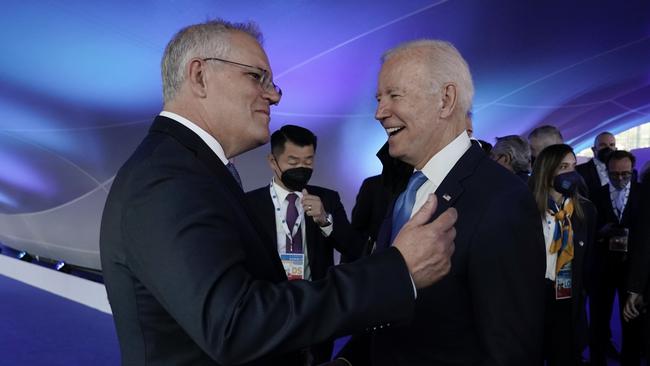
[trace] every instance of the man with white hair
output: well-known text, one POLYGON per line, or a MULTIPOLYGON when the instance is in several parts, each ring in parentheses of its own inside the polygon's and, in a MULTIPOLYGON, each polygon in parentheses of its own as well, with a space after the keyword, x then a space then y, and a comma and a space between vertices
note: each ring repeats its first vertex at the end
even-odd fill
POLYGON ((390 249, 391 240, 403 224, 423 203, 427 194, 436 193, 440 208, 455 207, 458 213, 456 245, 451 272, 434 285, 419 292, 415 315, 408 326, 375 328, 369 336, 373 340, 363 343, 358 336, 339 356, 355 366, 366 364, 362 359, 364 353, 370 355, 370 364, 374 366, 463 365, 486 365, 515 366, 540 364, 542 353, 545 257, 541 223, 532 194, 515 176, 502 168, 471 142, 466 132, 466 117, 473 98, 473 86, 468 66, 454 46, 443 41, 423 40, 404 44, 385 53, 378 81, 376 118, 386 130, 390 155, 414 167, 406 188, 392 205, 378 237, 376 255, 390 249), (360 348, 364 344, 370 344, 370 350, 360 348))

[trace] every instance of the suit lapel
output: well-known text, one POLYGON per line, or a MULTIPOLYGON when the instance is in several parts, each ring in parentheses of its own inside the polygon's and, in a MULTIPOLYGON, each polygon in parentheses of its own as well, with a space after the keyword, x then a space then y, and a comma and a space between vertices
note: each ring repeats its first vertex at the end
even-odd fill
POLYGON ((270 192, 268 184, 265 190, 261 190, 259 197, 255 197, 257 207, 260 211, 258 216, 261 222, 261 226, 271 239, 269 242, 269 246, 273 251, 277 252, 277 235, 276 216, 275 209, 270 192))
MULTIPOLYGON (((190 150, 194 152, 199 160, 203 162, 207 169, 212 172, 219 181, 223 183, 237 203, 249 219, 253 227, 262 227, 256 216, 251 210, 248 204, 242 189, 218 156, 207 145, 199 136, 178 122, 166 117, 161 116, 157 116, 149 131, 160 132, 170 135, 190 150)), ((273 268, 284 276, 286 276, 283 267, 276 250, 271 251, 267 242, 275 242, 276 240, 269 237, 268 233, 263 230, 256 230, 257 233, 272 262, 274 262, 273 268)))
POLYGON ((454 206, 456 202, 463 193, 464 189, 462 185, 462 181, 473 174, 481 160, 487 157, 485 153, 478 147, 473 144, 468 150, 464 153, 441 183, 435 192, 438 201, 438 205, 436 211, 433 216, 432 220, 436 218, 443 212, 449 208, 454 206))

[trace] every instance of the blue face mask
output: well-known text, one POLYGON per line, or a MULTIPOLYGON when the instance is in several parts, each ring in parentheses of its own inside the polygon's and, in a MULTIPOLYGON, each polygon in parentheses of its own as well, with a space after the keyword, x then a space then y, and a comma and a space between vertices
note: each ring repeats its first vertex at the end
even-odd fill
POLYGON ((580 175, 575 171, 563 173, 554 177, 553 184, 553 188, 559 193, 566 197, 572 196, 576 191, 582 179, 580 175))

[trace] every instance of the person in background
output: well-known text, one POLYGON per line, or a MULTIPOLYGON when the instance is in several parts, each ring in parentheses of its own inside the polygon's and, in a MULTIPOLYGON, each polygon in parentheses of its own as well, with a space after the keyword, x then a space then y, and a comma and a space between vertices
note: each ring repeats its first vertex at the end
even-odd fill
POLYGON ((587 162, 580 164, 576 167, 577 172, 582 176, 586 184, 586 197, 594 201, 601 187, 609 184, 606 162, 610 153, 616 149, 616 141, 614 135, 609 132, 602 132, 595 137, 593 146, 591 147, 594 157, 587 162))
MULTIPOLYGON (((248 200, 264 230, 277 241, 272 246, 278 253, 289 279, 321 280, 325 277, 328 269, 334 265, 334 248, 354 260, 361 255, 363 240, 353 240, 352 234, 345 210, 336 191, 308 184, 315 166, 317 138, 309 129, 293 125, 285 125, 271 135, 271 152, 268 156, 268 163, 273 175, 269 185, 251 191, 246 194, 248 200)), ((333 344, 328 340, 305 351, 312 363, 319 364, 330 360, 333 344)))
POLYGON ((542 125, 532 130, 528 136, 528 140, 531 151, 531 164, 534 164, 534 161, 541 151, 548 146, 556 144, 563 144, 564 142, 562 134, 557 127, 550 125, 542 125))
POLYGON ((581 365, 582 361, 582 352, 588 342, 588 331, 585 301, 587 294, 592 247, 594 242, 596 219, 596 210, 593 204, 579 195, 580 176, 575 172, 576 158, 571 147, 564 144, 555 144, 547 147, 539 153, 533 167, 533 171, 528 183, 537 203, 540 219, 542 223, 546 250, 546 284, 544 342, 544 357, 547 366, 581 365))
POLYGON ((490 153, 490 157, 498 163, 519 177, 525 182, 527 181, 531 170, 531 154, 529 145, 524 139, 517 135, 507 135, 509 136, 497 137, 496 142, 490 153))
MULTIPOLYGON (((623 320, 623 309, 627 296, 625 284, 631 258, 636 252, 636 247, 642 244, 630 233, 637 218, 641 214, 640 185, 632 180, 635 156, 626 150, 617 150, 610 153, 607 162, 608 183, 600 188, 593 196, 598 213, 597 230, 597 238, 595 248, 595 263, 590 303, 590 314, 592 337, 590 346, 591 354, 591 364, 597 366, 607 366, 605 351, 610 341, 610 325, 615 296, 618 295, 619 303, 620 319, 623 320)), ((641 321, 635 320, 619 323, 622 331, 621 366, 639 366, 640 360, 641 321)))

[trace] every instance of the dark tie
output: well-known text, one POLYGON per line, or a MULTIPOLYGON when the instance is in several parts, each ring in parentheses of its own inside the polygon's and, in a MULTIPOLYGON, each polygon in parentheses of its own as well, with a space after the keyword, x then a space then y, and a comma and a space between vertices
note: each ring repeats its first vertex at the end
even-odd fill
POLYGON ((413 174, 409 180, 406 190, 402 192, 396 201, 393 212, 392 221, 391 244, 393 242, 398 233, 405 223, 409 220, 415 203, 417 190, 426 182, 427 178, 421 171, 418 171, 413 174))
MULTIPOLYGON (((295 224, 298 216, 298 212, 297 208, 295 204, 298 197, 295 193, 291 193, 287 195, 287 199, 288 203, 286 215, 286 223, 290 232, 293 232, 293 227, 295 224)), ((286 247, 286 253, 303 253, 302 244, 302 231, 299 227, 292 239, 287 236, 286 247)))
POLYGON ((242 187, 242 182, 240 177, 234 165, 230 162, 227 163, 229 164, 226 164, 227 169, 229 170, 233 177, 240 187, 241 189, 242 187))

